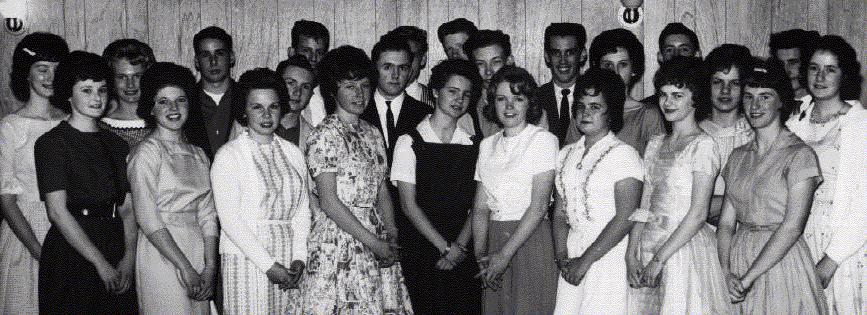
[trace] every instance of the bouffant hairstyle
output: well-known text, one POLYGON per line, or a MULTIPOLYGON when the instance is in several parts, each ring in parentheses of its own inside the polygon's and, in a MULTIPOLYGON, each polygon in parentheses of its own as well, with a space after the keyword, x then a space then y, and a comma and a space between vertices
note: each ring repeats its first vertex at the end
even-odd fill
POLYGON ((504 33, 500 30, 479 30, 471 35, 463 45, 463 49, 466 55, 472 60, 473 58, 473 51, 477 49, 497 45, 502 48, 505 57, 511 56, 512 52, 511 50, 510 37, 509 35, 504 33))
POLYGON ((330 34, 327 28, 322 23, 302 19, 295 22, 293 25, 291 32, 291 43, 292 47, 297 47, 300 43, 302 37, 308 37, 318 41, 321 40, 325 42, 325 49, 327 50, 330 43, 330 34))
POLYGON ((631 64, 632 74, 627 84, 630 89, 638 82, 640 81, 644 73, 644 46, 633 33, 625 29, 620 28, 616 29, 608 30, 602 32, 594 38, 591 44, 589 54, 591 68, 599 68, 601 64, 601 59, 606 55, 616 53, 618 47, 626 50, 631 64))
POLYGON ((73 92, 73 87, 76 83, 81 81, 92 80, 96 82, 109 82, 108 80, 111 76, 111 71, 99 55, 84 51, 73 51, 61 60, 57 67, 53 81, 54 94, 51 96, 50 101, 52 105, 68 113, 73 112, 69 100, 73 92))
POLYGON ((320 89, 325 105, 326 112, 330 114, 334 113, 337 107, 335 98, 338 88, 338 82, 345 80, 360 80, 365 78, 369 79, 371 86, 375 85, 377 80, 377 72, 373 63, 362 49, 351 46, 345 45, 329 51, 317 65, 317 79, 320 84, 320 89))
POLYGON ((225 45, 227 50, 233 51, 233 41, 231 36, 223 29, 219 27, 215 26, 209 26, 195 34, 193 39, 194 51, 197 56, 200 52, 200 43, 206 39, 214 39, 222 41, 225 45))
POLYGON ((290 110, 289 101, 289 94, 285 82, 280 75, 276 72, 267 68, 256 68, 246 71, 241 75, 237 84, 237 93, 232 100, 232 114, 234 119, 243 126, 247 126, 248 122, 248 118, 246 114, 246 105, 249 95, 252 90, 261 89, 272 90, 276 92, 280 109, 280 116, 290 110))
POLYGON ((127 38, 114 41, 107 46, 102 53, 102 57, 113 71, 113 62, 120 59, 124 59, 133 65, 143 64, 146 69, 148 67, 155 62, 155 57, 152 48, 148 45, 135 39, 131 39, 127 38))
POLYGON ((464 33, 471 37, 478 29, 474 23, 464 18, 458 18, 447 22, 440 25, 437 31, 438 38, 441 43, 443 42, 445 37, 452 34, 460 33, 464 33))
POLYGON ((505 66, 493 75, 491 82, 492 90, 488 92, 487 103, 483 109, 483 113, 484 117, 495 123, 500 127, 504 127, 502 123, 498 118, 495 105, 496 99, 496 88, 501 83, 508 83, 512 94, 525 96, 528 100, 528 106, 526 116, 527 123, 533 124, 537 124, 542 116, 542 105, 536 99, 536 94, 538 86, 534 79, 525 69, 514 66, 505 66))
POLYGON ((675 35, 679 34, 686 35, 690 40, 694 46, 694 50, 700 50, 700 45, 699 40, 695 32, 683 24, 679 22, 673 22, 666 25, 661 32, 658 39, 658 46, 661 51, 664 47, 665 39, 670 35, 675 35))
POLYGON ((140 83, 141 95, 138 106, 136 110, 137 115, 144 120, 149 127, 154 127, 157 123, 156 119, 152 113, 155 103, 155 98, 158 92, 166 87, 177 87, 184 91, 187 97, 190 112, 197 103, 197 94, 196 80, 191 70, 183 66, 168 62, 159 62, 153 64, 144 72, 140 83))
MULTIPOLYGON (((312 74, 315 74, 315 71, 312 65, 305 56, 299 54, 291 56, 287 59, 282 61, 277 65, 276 70, 277 74, 282 77, 287 68, 291 67, 295 67, 307 70, 312 74)), ((318 83, 314 75, 313 84, 315 87, 318 83)))
POLYGON ((467 60, 457 59, 453 60, 444 60, 432 68, 429 86, 432 90, 438 90, 444 87, 447 81, 454 76, 460 76, 470 81, 472 86, 470 104, 476 104, 481 96, 483 81, 475 64, 467 60))
POLYGON ((58 62, 62 59, 70 52, 67 44, 63 38, 55 34, 40 32, 35 32, 27 35, 17 44, 13 52, 12 69, 10 76, 9 86, 15 98, 22 102, 29 102, 30 92, 29 82, 28 78, 30 69, 33 64, 40 61, 58 62))
MULTIPOLYGON (((657 94, 661 93, 661 88, 666 85, 672 85, 679 88, 689 89, 692 93, 693 106, 695 107, 695 117, 696 121, 701 121, 709 117, 712 112, 712 107, 710 93, 710 87, 704 69, 705 69, 701 59, 696 57, 675 56, 670 61, 664 62, 654 76, 654 86, 657 94)), ((670 126, 666 123, 666 129, 670 132, 670 126)), ((660 102, 660 106, 664 105, 660 102)))
POLYGON ((807 58, 805 63, 802 63, 801 71, 802 77, 807 78, 807 71, 809 67, 809 62, 816 53, 821 52, 829 52, 833 54, 837 57, 839 67, 842 73, 840 85, 840 96, 842 100, 859 100, 861 93, 861 85, 863 78, 860 73, 861 66, 855 50, 846 40, 839 36, 835 35, 826 35, 819 38, 815 45, 811 55, 807 58))
MULTIPOLYGON (((624 84, 618 75, 611 70, 598 68, 591 68, 580 77, 576 83, 575 88, 579 98, 582 96, 597 96, 601 94, 607 106, 606 110, 608 126, 610 130, 616 133, 622 129, 624 124, 623 117, 625 98, 625 88, 624 84)), ((577 111, 573 110, 572 116, 576 119, 574 115, 577 111)))
POLYGON ((790 80, 781 62, 774 58, 765 59, 755 58, 751 62, 752 68, 745 72, 744 76, 744 83, 745 87, 754 88, 769 88, 775 90, 782 104, 780 116, 780 122, 785 122, 788 118, 797 108, 798 101, 794 99, 794 92, 791 85, 790 80))

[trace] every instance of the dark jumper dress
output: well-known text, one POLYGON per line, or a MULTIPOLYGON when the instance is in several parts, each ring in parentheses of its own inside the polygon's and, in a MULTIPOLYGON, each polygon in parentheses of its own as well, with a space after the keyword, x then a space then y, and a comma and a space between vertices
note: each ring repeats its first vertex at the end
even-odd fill
MULTIPOLYGON (((413 129, 409 134, 413 139, 412 148, 416 156, 416 201, 436 230, 449 242, 454 242, 460 233, 472 207, 476 189, 476 183, 473 178, 478 153, 479 137, 473 137, 473 145, 445 144, 425 142, 417 130, 413 129)), ((471 250, 467 254, 467 258, 451 271, 436 270, 435 266, 440 257, 439 251, 417 229, 410 229, 401 233, 407 244, 412 245, 403 247, 403 257, 401 264, 415 314, 481 314, 481 283, 473 277, 479 272, 471 250)))
MULTIPOLYGON (((109 263, 116 267, 125 252, 123 223, 119 215, 115 213, 115 205, 121 205, 129 189, 126 177, 126 156, 129 150, 126 142, 118 136, 106 130, 95 132, 81 132, 64 121, 36 140, 34 152, 38 184, 41 198, 53 191, 66 190, 67 208, 88 238, 102 254, 109 263)), ((94 265, 81 255, 67 241, 57 226, 52 225, 47 234, 43 245, 39 273, 39 305, 41 314, 102 314, 137 313, 137 307, 134 283, 123 295, 115 295, 107 291, 94 265)))

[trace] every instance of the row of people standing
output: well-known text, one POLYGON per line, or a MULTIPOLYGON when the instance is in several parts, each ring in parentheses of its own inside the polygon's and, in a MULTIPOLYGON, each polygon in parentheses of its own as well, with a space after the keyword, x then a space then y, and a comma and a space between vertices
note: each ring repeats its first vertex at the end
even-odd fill
MULTIPOLYGON (((292 89, 286 72, 278 71, 278 74, 258 69, 242 76, 237 88, 228 88, 232 80, 227 81, 222 94, 203 92, 215 104, 214 108, 225 111, 228 107, 236 111, 234 114, 230 111, 227 120, 237 120, 244 127, 236 127, 237 139, 226 150, 223 164, 217 154, 214 174, 226 173, 236 174, 225 177, 213 176, 216 211, 227 210, 220 214, 220 221, 224 221, 220 247, 223 254, 224 288, 237 288, 241 283, 258 289, 229 292, 225 303, 229 312, 257 312, 263 310, 283 309, 292 303, 291 310, 308 310, 309 312, 390 310, 395 312, 410 312, 408 293, 412 297, 413 308, 431 307, 430 310, 444 302, 464 301, 463 305, 469 308, 483 304, 486 312, 551 312, 556 307, 571 307, 576 300, 594 302, 596 299, 572 299, 568 289, 579 289, 574 283, 585 283, 592 279, 617 279, 595 275, 582 281, 583 273, 586 274, 592 261, 623 256, 607 254, 605 248, 615 248, 625 234, 624 226, 629 224, 623 217, 635 208, 629 202, 636 202, 635 196, 627 196, 626 201, 608 198, 608 203, 602 201, 589 202, 595 186, 588 188, 586 183, 579 192, 580 176, 575 174, 585 174, 584 182, 597 178, 590 176, 606 167, 604 163, 595 163, 582 168, 584 157, 577 159, 572 153, 561 153, 559 159, 563 165, 578 162, 577 172, 558 166, 557 139, 534 123, 553 129, 551 110, 545 107, 549 102, 539 102, 536 97, 539 94, 531 75, 515 67, 497 68, 508 63, 508 36, 493 31, 482 31, 482 34, 470 39, 467 54, 475 59, 480 77, 489 79, 481 85, 464 63, 443 64, 440 72, 444 82, 433 94, 438 96, 431 116, 418 115, 421 124, 414 130, 413 127, 419 122, 402 123, 400 109, 390 108, 390 104, 366 97, 371 92, 371 81, 377 80, 376 86, 383 98, 394 102, 396 97, 404 95, 402 88, 391 92, 379 89, 381 76, 376 76, 373 66, 382 63, 405 64, 407 60, 395 61, 395 59, 414 59, 412 50, 383 44, 378 54, 375 48, 372 62, 347 64, 347 62, 367 59, 364 53, 347 47, 335 49, 331 59, 318 68, 321 80, 319 89, 325 105, 334 113, 321 126, 309 131, 313 135, 303 137, 304 106, 298 106, 298 100, 293 98, 298 90, 298 95, 309 93, 310 81, 305 88, 294 89, 292 95, 283 97, 277 75, 292 89), (584 242, 595 240, 591 235, 569 234, 583 229, 568 229, 568 233, 562 233, 564 225, 560 225, 560 235, 567 234, 565 244, 557 237, 550 239, 550 226, 544 218, 552 183, 558 183, 558 201, 562 197, 562 208, 558 202, 558 207, 567 213, 567 216, 554 216, 555 220, 567 218, 566 222, 585 227, 590 231, 606 232, 604 242, 569 244, 579 237, 584 242), (413 240, 410 246, 403 245, 403 251, 425 259, 403 259, 408 291, 401 284, 401 267, 395 266, 379 270, 380 266, 390 266, 396 258, 396 240, 413 240), (293 222, 290 218, 304 218, 304 208, 312 212, 311 255, 305 259, 308 250, 302 250, 299 242, 309 228, 302 222, 293 222), (283 136, 307 148, 307 162, 312 178, 307 178, 298 163, 299 152, 280 140, 283 136), (447 181, 437 182, 443 167, 452 167, 455 170, 453 181, 467 183, 455 188, 447 181), (478 283, 467 276, 479 269, 486 287, 484 303, 478 302, 478 283), (591 213, 603 212, 602 217, 613 217, 609 220, 587 220, 569 217, 568 214, 579 215, 576 207, 584 206, 586 218, 592 218, 591 213), (468 220, 473 183, 466 180, 471 172, 479 185, 472 214, 476 220, 468 220), (406 214, 406 222, 398 223, 401 215, 394 213, 386 204, 400 201, 406 214), (478 126, 487 123, 485 130, 494 130, 490 139, 479 143, 479 137, 469 136, 483 134, 478 126), (304 187, 316 187, 318 199, 304 196, 304 187), (483 56, 485 51, 494 52, 483 68, 476 55, 483 56), (236 206, 252 210, 246 216, 230 210, 236 206), (281 288, 301 286, 302 291, 279 293, 281 288), (439 199, 447 194, 424 193, 449 191, 454 194, 454 199, 439 199), (465 256, 472 251, 478 259, 476 266, 465 256), (302 207, 304 200, 313 200, 320 205, 302 207), (477 110, 478 116, 462 115, 461 111, 477 110), (391 164, 391 178, 397 185, 387 182, 388 165, 391 164), (428 274, 419 272, 438 272, 437 277, 413 277, 428 274), (450 295, 445 293, 458 293, 453 288, 467 288, 464 294, 450 295), (267 202, 243 206, 246 201, 267 200, 267 202), (406 132, 389 130, 404 123, 406 132), (469 163, 475 151, 478 150, 478 163, 469 163), (408 163, 410 150, 417 158, 414 163, 408 163), (250 177, 250 182, 258 185, 245 185, 240 179, 250 177), (229 106, 220 106, 226 97, 235 94, 229 99, 229 106), (408 170, 414 168, 419 177, 409 176, 408 170), (361 265, 347 265, 349 261, 364 261, 361 265), (485 100, 474 109, 475 99, 485 100), (457 127, 466 124, 468 116, 471 128, 457 127), (437 212, 448 206, 448 215, 437 212), (242 196, 249 196, 252 198, 239 198, 234 194, 240 191, 242 196), (557 284, 558 268, 561 270, 559 289, 557 284), (474 246, 470 246, 470 234, 474 234, 474 246), (262 296, 280 296, 272 301, 262 296), (475 97, 477 90, 490 89, 490 92, 479 91, 479 97, 475 97), (530 287, 526 283, 540 283, 538 287, 530 287), (562 180, 565 175, 579 180, 562 180), (448 221, 439 221, 443 216, 451 216, 448 221), (340 157, 352 156, 350 163, 340 157), (372 278, 354 276, 359 275, 377 275, 372 278), (434 145, 439 141, 453 145, 434 145), (614 204, 616 213, 606 204, 614 204), (248 161, 249 163, 239 165, 238 161, 248 161), (554 298, 563 292, 563 298, 554 298), (592 253, 589 255, 577 254, 581 252, 592 253), (469 165, 478 166, 473 171, 469 165), (459 272, 448 272, 443 270, 455 270, 459 272), (293 115, 280 116, 287 112, 293 115), (287 249, 287 243, 293 244, 287 249)), ((169 279, 175 291, 164 290, 158 293, 168 293, 184 305, 201 308, 201 303, 192 302, 206 298, 214 286, 214 275, 219 264, 215 261, 216 232, 212 228, 214 206, 207 203, 209 197, 200 175, 197 182, 188 182, 190 176, 177 176, 173 179, 167 174, 165 179, 161 173, 155 179, 152 172, 134 172, 134 169, 155 169, 153 164, 164 157, 172 156, 157 169, 169 166, 165 173, 202 174, 202 157, 209 154, 188 144, 175 145, 180 138, 199 142, 199 147, 207 148, 213 144, 212 137, 224 135, 228 141, 229 130, 209 127, 210 125, 183 128, 184 137, 177 138, 179 134, 178 123, 185 125, 182 118, 193 120, 213 117, 203 107, 200 112, 195 106, 184 116, 178 104, 187 103, 195 97, 194 90, 187 88, 193 80, 179 80, 172 83, 154 83, 153 99, 145 99, 149 106, 138 106, 136 114, 142 118, 153 116, 156 121, 149 124, 157 130, 130 155, 129 177, 131 182, 131 198, 121 198, 124 200, 148 200, 157 206, 134 206, 137 215, 140 211, 153 212, 151 218, 143 223, 140 215, 141 232, 137 242, 144 251, 149 248, 153 255, 145 257, 169 258, 171 266, 163 260, 163 265, 153 264, 150 272, 164 276, 167 270, 178 270, 178 277, 169 279), (174 196, 175 192, 160 192, 160 188, 187 186, 181 182, 196 186, 189 191, 192 200, 160 200, 157 196, 174 196), (176 229, 178 222, 187 226, 198 226, 198 232, 185 234, 176 229), (184 97, 178 95, 161 96, 167 102, 156 104, 158 91, 166 94, 183 90, 184 97), (165 242, 165 235, 170 235, 180 252, 172 250, 171 245, 165 242), (194 219, 189 213, 193 208, 201 214, 194 219), (160 211, 174 209, 176 213, 158 213, 154 209, 158 208, 160 211), (176 203, 175 207, 165 207, 160 202, 176 203), (159 221, 174 222, 166 225, 151 224, 159 221), (166 121, 162 125, 158 111, 166 121), (172 164, 184 161, 179 167, 172 164), (197 240, 178 246, 188 240, 197 240), (173 156, 185 156, 179 160, 173 156), (193 299, 186 299, 184 296, 192 296, 193 299)), ((584 136, 569 152, 597 150, 588 144, 594 142, 611 145, 610 150, 600 154, 599 161, 608 155, 625 162, 622 165, 632 165, 606 174, 618 174, 611 194, 622 189, 634 195, 641 167, 635 167, 635 156, 611 136, 588 141, 591 135, 606 136, 608 132, 599 133, 599 119, 591 118, 593 115, 609 114, 608 109, 601 110, 598 99, 594 108, 593 102, 576 101, 588 96, 599 97, 599 89, 604 98, 610 97, 601 83, 597 86, 584 81, 581 85, 572 86, 572 100, 567 98, 570 93, 565 93, 567 115, 572 121, 559 126, 570 126, 561 131, 580 131, 584 136), (577 145, 584 143, 585 148, 578 148, 577 145), (618 186, 634 187, 627 189, 618 186)), ((710 138, 696 134, 696 128, 682 129, 684 141, 672 140, 680 137, 659 137, 659 142, 649 141, 648 148, 654 148, 654 155, 645 160, 663 166, 652 168, 646 165, 645 183, 651 178, 671 178, 672 170, 686 166, 691 167, 691 174, 703 174, 704 177, 710 176, 713 185, 714 172, 722 167, 728 154, 716 152, 717 161, 713 157, 714 150, 720 151, 707 141, 710 138), (684 157, 676 152, 690 152, 689 158, 700 163, 688 163, 678 160, 684 157), (671 155, 661 155, 662 149, 670 150, 671 155)), ((706 260, 709 252, 706 230, 695 222, 703 222, 704 220, 695 221, 701 206, 679 208, 671 203, 659 203, 656 208, 643 201, 642 207, 648 207, 646 212, 639 212, 633 219, 650 220, 642 225, 639 233, 659 235, 677 232, 670 228, 678 228, 681 224, 665 223, 664 226, 653 224, 671 220, 657 220, 661 211, 664 217, 669 216, 666 210, 690 211, 692 214, 676 213, 692 220, 693 227, 698 227, 701 241, 694 244, 691 238, 685 247, 702 249, 697 255, 706 260)), ((110 268, 95 268, 100 279, 109 279, 101 283, 91 276, 87 285, 104 284, 107 291, 124 292, 131 286, 129 205, 119 207, 116 215, 126 219, 121 229, 128 233, 115 234, 114 243, 106 246, 118 248, 118 239, 124 239, 127 251, 114 251, 127 254, 111 264, 122 267, 116 269, 117 275, 112 274, 110 268)), ((629 278, 620 276, 636 286, 655 284, 657 278, 683 280, 683 276, 671 272, 672 263, 681 264, 689 259, 679 258, 666 262, 637 249, 628 250, 629 253, 640 252, 628 263, 629 278)), ((221 36, 201 36, 196 44, 198 65, 211 75, 228 78, 228 66, 231 63, 231 40, 221 36)), ((690 61, 673 62, 667 79, 658 88, 666 87, 684 90, 658 94, 667 99, 681 98, 687 92, 700 95, 704 89, 701 85, 709 83, 684 74, 703 69, 701 66, 689 66, 690 61), (688 64, 679 68, 673 65, 681 63, 688 64)), ((645 304, 637 303, 635 305, 644 305, 650 313, 661 309, 677 309, 679 307, 694 307, 668 303, 677 299, 663 294, 666 290, 642 289, 642 294, 631 295, 645 304)), ((107 208, 92 204, 82 209, 73 209, 76 222, 86 222, 82 217, 95 217, 110 224, 116 233, 119 219, 109 219, 107 208)), ((844 231, 851 234, 838 241, 836 246, 839 259, 848 259, 845 251, 860 235, 855 225, 844 231)), ((693 98, 697 110, 704 105, 707 112, 707 104, 714 104, 713 116, 722 116, 716 103, 731 103, 740 97, 716 97, 720 102, 709 101, 704 95, 693 98)), ((105 144, 104 141, 97 146, 106 151, 115 152, 112 158, 102 158, 116 168, 117 156, 124 156, 116 139, 106 140, 113 143, 105 144)), ((182 69, 162 65, 154 68, 152 75, 176 73, 175 78, 188 78, 182 69)), ((696 187, 695 183, 679 183, 677 186, 662 180, 654 184, 664 187, 662 194, 687 186, 696 187)), ((632 127, 644 131, 626 118, 628 111, 625 107, 622 128, 613 123, 606 127, 611 131, 632 127)), ((608 43, 614 51, 605 51, 601 57, 616 57, 630 46, 608 43)), ((625 83, 613 89, 628 91, 628 86, 634 83, 635 73, 619 74, 625 83)), ((830 257, 822 258, 820 275, 841 262, 830 257)), ((671 108, 671 112, 684 117, 691 109, 681 103, 671 108)), ((734 290, 733 296, 743 295, 748 286, 732 281, 727 285, 741 290, 734 290)), ((643 248, 643 246, 662 246, 662 244, 643 244, 653 242, 648 238, 636 237, 639 241, 633 248, 643 248)), ((838 65, 848 62, 845 50, 835 52, 828 48, 838 58, 838 65)), ((86 103, 80 113, 75 106, 71 106, 71 116, 90 114, 86 103)), ((156 307, 144 302, 141 292, 149 287, 138 283, 140 306, 156 307)), ((617 69, 619 66, 610 60, 599 60, 600 67, 617 69)), ((564 36, 568 40, 572 34, 551 35, 551 42, 561 44, 564 36)), ((708 278, 696 282, 719 289, 718 282, 708 278)), ((702 305, 713 308, 720 301, 720 294, 710 294, 715 299, 702 305)), ((593 72, 586 74, 587 81, 610 74, 593 72)), ((641 103, 643 114, 637 117, 647 117, 653 108, 641 103)), ((858 265, 855 262, 846 272, 850 276, 858 272, 858 265)), ((836 292, 847 295, 858 291, 843 287, 836 292)), ((682 250, 667 244, 670 257, 682 250)), ((72 83, 99 81, 97 75, 72 83)), ((116 183, 117 187, 108 189, 122 190, 125 179, 116 183)), ((713 261, 701 260, 708 264, 703 267, 713 271, 713 261)), ((678 282, 663 280, 662 283, 670 283, 666 287, 677 287, 678 282)), ((96 256, 89 256, 97 261, 91 261, 90 266, 102 264, 96 256)), ((76 52, 78 59, 96 60, 76 52)), ((675 125, 684 123, 672 123, 672 136, 678 133, 675 125)), ((51 149, 63 148, 58 139, 51 149)), ((581 294, 595 294, 595 290, 584 290, 581 294)), ((112 138, 104 133, 94 133, 95 136, 112 138)), ((758 83, 755 87, 770 86, 769 83, 758 83)), ((123 174, 123 169, 113 171, 113 175, 123 174)), ((440 86, 433 79, 430 87, 440 86)), ((650 200, 655 200, 645 187, 645 195, 650 194, 650 200)), ((88 122, 83 129, 92 131, 88 122)), ((602 36, 593 41, 603 43, 602 36)), ((201 123, 188 123, 189 126, 202 125, 201 123)), ((163 287, 150 287, 151 292, 163 287)), ((557 55, 546 53, 547 59, 557 55)), ((714 273, 701 274, 713 278, 714 273)), ((439 309, 439 312, 449 312, 449 309, 439 309)), ((603 82, 619 81, 609 78, 603 82)), ((611 102, 616 109, 618 101, 611 102)), ((304 68, 303 66, 291 67, 289 69, 304 68)), ((410 110, 412 114, 418 114, 417 110, 410 110)), ((96 119, 83 119, 97 123, 96 119)), ((634 154, 645 153, 638 149, 634 154)), ((858 193, 840 198, 850 198, 858 193)), ((657 114, 657 118, 669 116, 657 114)), ((608 264, 592 264, 600 267, 608 264)), ((549 48, 546 35, 546 50, 549 48)), ((35 56, 22 49, 23 53, 35 56)), ((591 56, 595 45, 591 45, 591 56)), ((687 258, 698 259, 693 255, 687 258)))

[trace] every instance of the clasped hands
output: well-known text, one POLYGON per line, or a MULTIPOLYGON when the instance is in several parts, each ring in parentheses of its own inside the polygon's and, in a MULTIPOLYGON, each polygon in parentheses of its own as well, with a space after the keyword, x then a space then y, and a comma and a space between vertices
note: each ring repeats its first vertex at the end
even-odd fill
POLYGON ((495 291, 502 287, 502 276, 509 265, 511 257, 507 257, 499 251, 486 256, 476 255, 481 257, 477 258, 478 265, 480 272, 474 277, 481 280, 483 284, 483 287, 489 288, 495 291))
POLYGON ((120 295, 126 293, 131 287, 134 275, 135 261, 134 255, 125 255, 120 261, 116 267, 112 266, 106 262, 101 265, 96 266, 97 272, 104 284, 106 291, 110 292, 116 295, 120 295))
POLYGON ((382 268, 388 268, 392 266, 400 260, 400 247, 397 243, 397 238, 396 233, 386 233, 386 240, 377 240, 371 248, 379 267, 382 268))
POLYGON ((584 256, 574 257, 575 258, 557 260, 558 268, 560 271, 562 277, 571 285, 578 286, 581 282, 592 264, 593 263, 584 258, 584 256))
POLYGON ((466 258, 467 254, 464 247, 451 242, 445 250, 441 252, 441 257, 436 263, 435 268, 439 270, 452 270, 466 258))
POLYGON ((279 285, 280 290, 286 291, 290 289, 295 289, 299 287, 299 281, 305 268, 305 263, 299 260, 294 260, 288 269, 278 262, 275 262, 270 269, 266 271, 266 275, 271 282, 279 285))
POLYGON ((662 271, 665 263, 657 259, 653 259, 644 267, 636 255, 635 257, 627 255, 626 261, 627 267, 627 277, 630 287, 634 288, 649 287, 654 288, 659 286, 662 271))

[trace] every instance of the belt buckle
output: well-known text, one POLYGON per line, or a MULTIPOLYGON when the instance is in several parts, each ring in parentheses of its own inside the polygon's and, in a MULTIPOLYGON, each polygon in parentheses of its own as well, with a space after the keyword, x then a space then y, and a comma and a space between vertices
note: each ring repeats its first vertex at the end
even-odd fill
POLYGON ((88 216, 89 214, 89 213, 88 209, 82 209, 82 211, 81 212, 83 216, 88 216))

